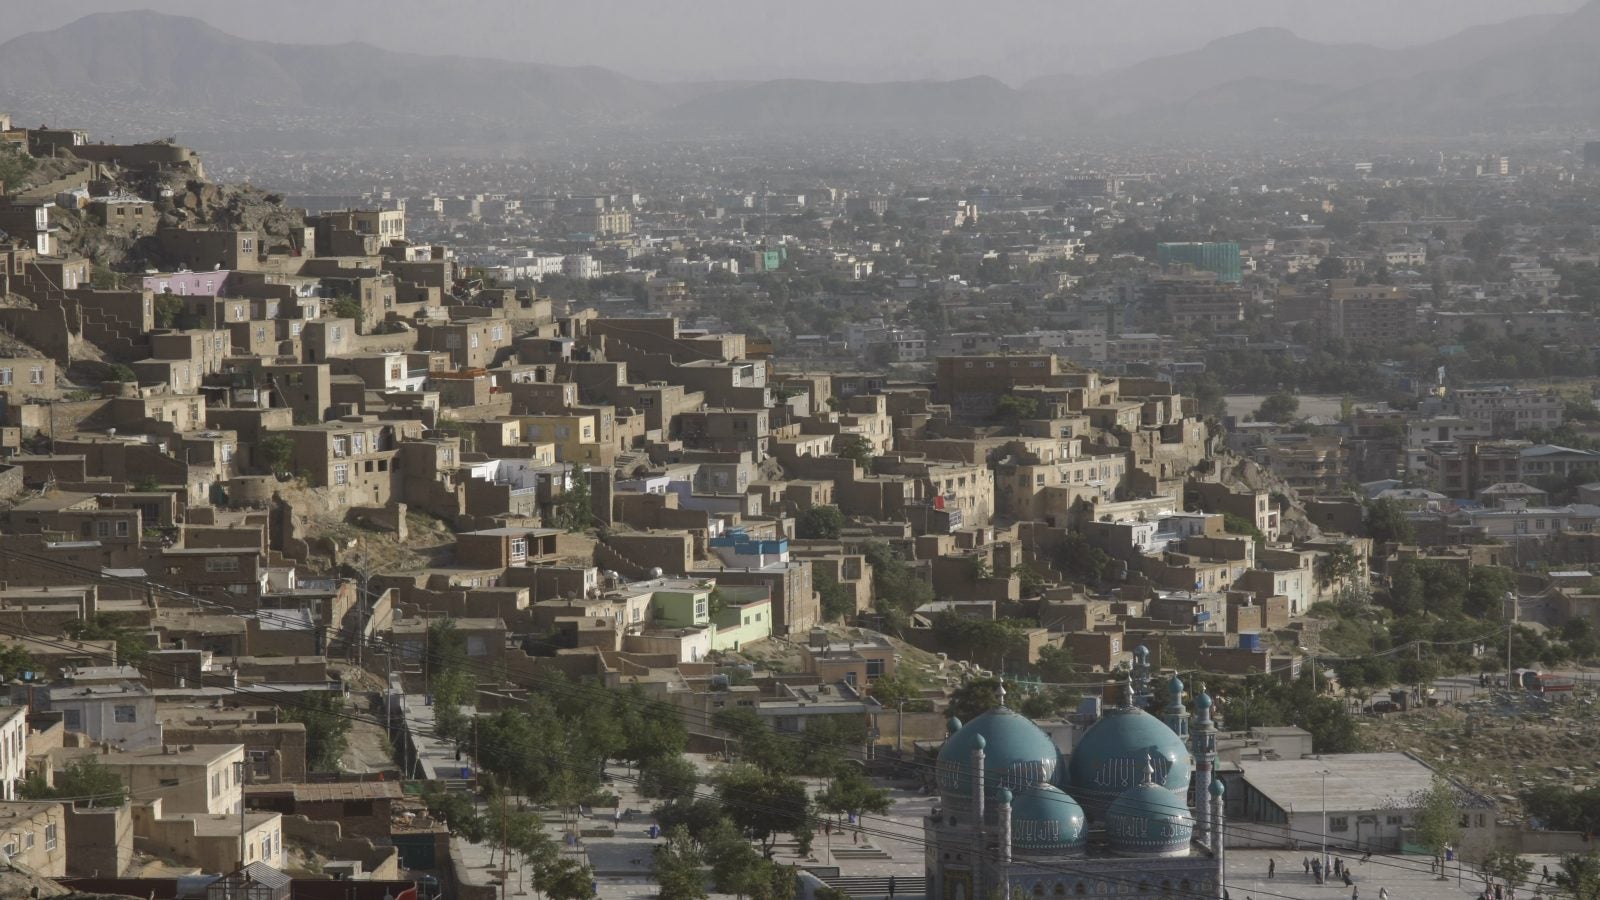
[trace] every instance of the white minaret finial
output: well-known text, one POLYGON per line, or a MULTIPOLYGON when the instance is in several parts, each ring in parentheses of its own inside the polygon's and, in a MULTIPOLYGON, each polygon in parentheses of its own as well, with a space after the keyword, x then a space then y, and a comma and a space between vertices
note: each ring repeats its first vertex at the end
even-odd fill
POLYGON ((999 682, 998 691, 998 703, 1000 707, 1005 707, 1006 703, 1006 691, 1004 681, 1002 677, 999 682))

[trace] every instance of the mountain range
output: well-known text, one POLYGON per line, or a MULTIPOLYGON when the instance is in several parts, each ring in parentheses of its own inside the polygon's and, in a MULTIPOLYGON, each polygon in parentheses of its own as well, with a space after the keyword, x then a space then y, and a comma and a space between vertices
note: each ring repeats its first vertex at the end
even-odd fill
POLYGON ((1052 76, 1014 88, 992 78, 864 83, 799 79, 681 83, 652 82, 598 67, 561 67, 465 57, 406 54, 359 43, 328 45, 269 43, 229 35, 197 19, 143 11, 93 14, 54 30, 20 36, 0 45, 0 109, 18 113, 19 121, 84 122, 101 131, 107 115, 123 134, 174 134, 205 147, 231 133, 292 146, 310 140, 405 137, 416 144, 557 135, 567 129, 632 127, 700 134, 979 128, 1104 131, 1230 132, 1271 127, 1279 132, 1414 133, 1600 126, 1600 0, 1569 14, 1525 17, 1405 49, 1309 41, 1279 27, 1254 30, 1092 77, 1052 76))

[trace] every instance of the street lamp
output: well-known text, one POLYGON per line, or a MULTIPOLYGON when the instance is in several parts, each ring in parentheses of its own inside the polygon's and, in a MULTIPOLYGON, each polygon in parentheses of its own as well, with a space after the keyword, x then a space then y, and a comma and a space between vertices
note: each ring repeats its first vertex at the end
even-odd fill
POLYGON ((1328 823, 1326 801, 1326 778, 1330 774, 1328 770, 1320 771, 1321 779, 1321 809, 1322 829, 1321 850, 1322 866, 1325 874, 1328 870, 1327 836, 1328 830, 1328 823))

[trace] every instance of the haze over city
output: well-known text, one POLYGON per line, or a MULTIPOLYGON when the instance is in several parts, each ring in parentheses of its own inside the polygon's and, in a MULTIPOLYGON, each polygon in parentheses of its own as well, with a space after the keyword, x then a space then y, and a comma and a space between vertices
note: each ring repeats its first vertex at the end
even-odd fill
POLYGON ((1356 900, 1600 900, 1600 295, 1600 0, 800 0, 270 0, 0 0, 0 897, 208 900, 1356 900))

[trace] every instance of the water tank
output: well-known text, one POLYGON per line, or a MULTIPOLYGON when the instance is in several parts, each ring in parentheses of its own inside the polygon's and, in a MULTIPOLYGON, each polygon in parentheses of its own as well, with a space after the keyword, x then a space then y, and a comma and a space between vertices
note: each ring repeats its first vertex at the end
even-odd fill
POLYGON ((1240 632, 1239 637, 1239 645, 1240 649, 1253 651, 1261 649, 1261 641, 1259 632, 1240 632))

